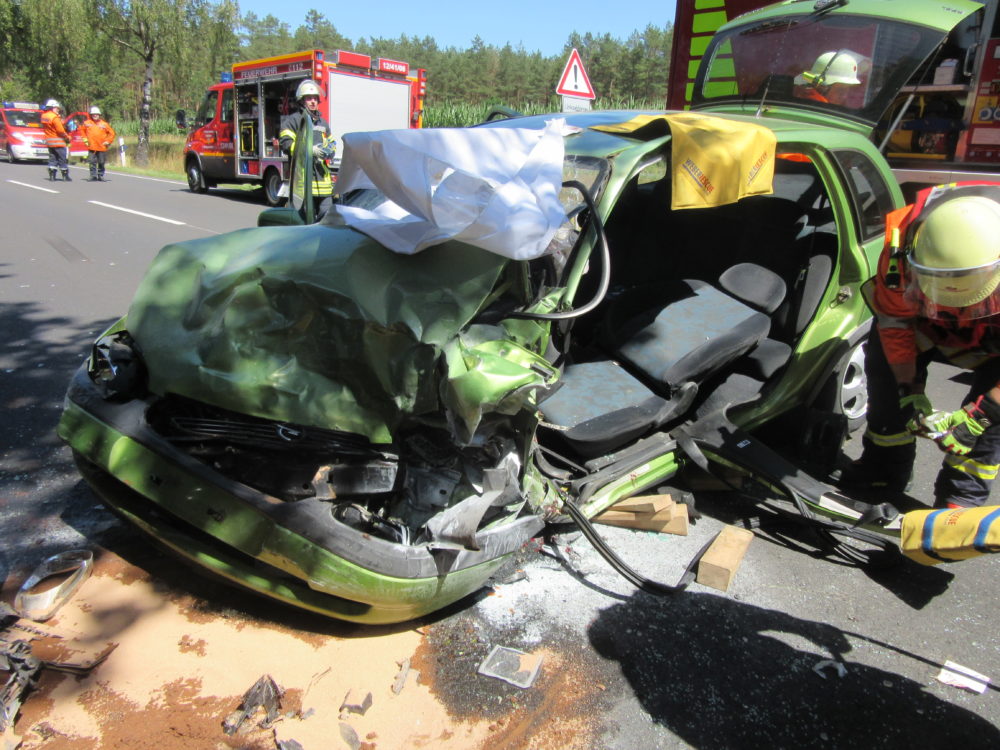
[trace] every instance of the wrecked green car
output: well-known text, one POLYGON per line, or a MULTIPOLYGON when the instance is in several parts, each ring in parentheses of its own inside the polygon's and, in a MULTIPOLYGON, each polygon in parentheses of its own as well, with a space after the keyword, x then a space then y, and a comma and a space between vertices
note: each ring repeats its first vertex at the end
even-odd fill
POLYGON ((908 21, 890 17, 895 4, 854 0, 849 4, 792 2, 751 14, 720 29, 705 55, 690 113, 599 112, 508 119, 469 129, 348 134, 339 184, 343 200, 313 225, 308 158, 294 164, 290 207, 264 212, 261 227, 168 246, 155 258, 125 317, 100 337, 70 386, 58 433, 71 447, 86 480, 114 511, 188 560, 260 594, 341 619, 373 624, 409 620, 477 591, 505 560, 553 520, 586 521, 623 498, 677 482, 691 465, 756 481, 779 504, 819 525, 830 539, 893 533, 894 509, 849 499, 810 477, 829 469, 846 434, 861 423, 866 408, 860 349, 871 320, 859 290, 881 250, 885 215, 903 204, 900 189, 868 136, 893 97, 955 24, 982 6, 963 0, 907 4, 908 21), (771 442, 791 431, 795 445, 771 442))

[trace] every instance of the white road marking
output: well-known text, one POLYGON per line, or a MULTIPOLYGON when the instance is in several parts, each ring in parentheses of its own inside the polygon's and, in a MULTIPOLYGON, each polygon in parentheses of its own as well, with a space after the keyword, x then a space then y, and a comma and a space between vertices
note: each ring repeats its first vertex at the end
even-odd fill
POLYGON ((58 194, 60 191, 42 187, 30 184, 8 179, 7 182, 14 184, 49 193, 58 194))
POLYGON ((171 219, 110 204, 99 201, 91 200, 89 203, 116 210, 175 225, 186 225, 186 222, 171 219))

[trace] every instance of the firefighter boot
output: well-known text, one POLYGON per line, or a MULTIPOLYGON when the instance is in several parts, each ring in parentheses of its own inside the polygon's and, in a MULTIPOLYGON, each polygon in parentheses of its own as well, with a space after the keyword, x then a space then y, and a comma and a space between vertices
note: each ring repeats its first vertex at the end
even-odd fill
POLYGON ((48 181, 56 181, 57 179, 57 170, 55 169, 50 168, 48 171, 49 175, 48 179, 50 180, 48 181))
POLYGON ((873 491, 884 491, 892 493, 905 493, 911 483, 916 450, 915 442, 904 445, 874 448, 867 444, 861 458, 834 472, 831 476, 831 481, 842 490, 873 491))
POLYGON ((63 169, 62 172, 63 180, 68 182, 72 181, 68 169, 63 169))

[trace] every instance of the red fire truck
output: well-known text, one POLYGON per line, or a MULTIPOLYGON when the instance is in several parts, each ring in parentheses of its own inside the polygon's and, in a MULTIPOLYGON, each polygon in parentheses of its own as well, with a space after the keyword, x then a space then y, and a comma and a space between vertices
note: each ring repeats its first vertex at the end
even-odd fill
MULTIPOLYGON (((876 135, 878 141, 906 194, 926 185, 973 179, 1000 180, 1000 0, 978 0, 984 8, 954 30, 943 47, 919 76, 903 89, 876 135)), ((677 0, 667 107, 682 110, 690 104, 699 63, 715 30, 730 19, 773 3, 773 0, 677 0)))
MULTIPOLYGON (((235 64, 221 82, 210 87, 195 117, 184 148, 185 171, 191 191, 203 193, 221 183, 248 183, 261 185, 268 205, 277 205, 282 201, 281 186, 286 177, 287 158, 281 154, 278 143, 281 117, 296 110, 295 89, 304 78, 313 78, 322 90, 321 111, 329 123, 339 146, 333 165, 339 165, 342 136, 345 132, 422 127, 427 72, 423 69, 411 70, 408 63, 341 50, 328 55, 322 50, 311 50, 235 64)), ((178 124, 186 128, 184 113, 178 112, 178 124)))

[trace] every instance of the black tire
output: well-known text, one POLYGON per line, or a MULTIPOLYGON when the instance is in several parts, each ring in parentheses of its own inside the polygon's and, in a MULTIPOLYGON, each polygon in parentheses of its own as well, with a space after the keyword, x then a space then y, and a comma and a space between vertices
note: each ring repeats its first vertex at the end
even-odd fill
POLYGON ((266 202, 268 206, 276 207, 284 204, 285 198, 279 195, 282 184, 281 174, 279 169, 273 167, 266 169, 263 179, 263 185, 266 202))
POLYGON ((196 193, 204 193, 208 191, 208 186, 199 163, 196 159, 190 159, 187 164, 186 170, 188 185, 191 192, 196 193))

